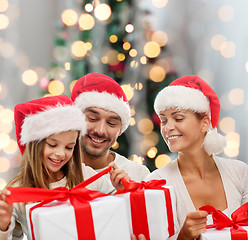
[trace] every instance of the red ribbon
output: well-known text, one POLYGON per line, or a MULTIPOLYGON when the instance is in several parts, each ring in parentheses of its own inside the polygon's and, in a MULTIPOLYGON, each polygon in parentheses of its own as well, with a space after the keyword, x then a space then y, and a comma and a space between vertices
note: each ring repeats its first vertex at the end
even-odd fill
POLYGON ((49 203, 55 200, 64 201, 70 200, 70 202, 74 208, 76 221, 78 240, 89 239, 95 239, 94 227, 91 209, 89 202, 94 199, 109 195, 98 191, 93 191, 86 188, 85 187, 99 178, 110 171, 112 167, 109 167, 74 187, 70 189, 64 187, 60 187, 53 189, 46 189, 26 187, 8 187, 7 189, 11 191, 11 194, 7 198, 7 202, 8 204, 20 202, 30 202, 43 201, 30 208, 29 213, 30 223, 31 227, 32 239, 35 240, 32 218, 31 217, 32 211, 37 208, 49 203), (85 224, 79 224, 83 222, 85 224))
POLYGON ((214 224, 207 225, 207 229, 211 228, 215 228, 219 230, 220 230, 226 227, 230 227, 231 235, 231 239, 234 240, 247 240, 247 231, 240 226, 248 226, 248 214, 247 216, 248 208, 248 203, 246 203, 240 207, 231 214, 231 219, 229 218, 223 213, 219 210, 216 210, 214 207, 207 205, 199 208, 199 210, 203 210, 212 213, 213 223, 214 224))
POLYGON ((130 200, 132 219, 133 233, 137 236, 140 234, 144 234, 147 240, 150 240, 149 229, 147 218, 144 190, 149 189, 161 190, 164 191, 165 198, 166 202, 167 215, 168 223, 168 228, 169 236, 174 235, 174 223, 172 207, 171 198, 169 189, 163 187, 166 183, 166 179, 146 181, 137 182, 123 178, 122 181, 124 188, 123 190, 119 190, 114 194, 121 194, 130 192, 130 200))

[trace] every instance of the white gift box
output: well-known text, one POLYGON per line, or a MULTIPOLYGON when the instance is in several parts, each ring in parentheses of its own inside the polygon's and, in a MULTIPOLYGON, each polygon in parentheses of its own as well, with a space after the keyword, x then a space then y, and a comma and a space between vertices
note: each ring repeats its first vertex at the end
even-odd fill
MULTIPOLYGON (((78 239, 74 209, 69 201, 61 202, 54 201, 46 205, 35 209, 34 209, 31 216, 34 227, 35 240, 74 240, 78 239)), ((96 240, 109 240, 113 239, 124 240, 130 240, 131 233, 128 227, 128 220, 125 203, 124 199, 120 199, 113 196, 105 196, 107 197, 102 197, 89 202, 91 207, 96 240)), ((30 227, 29 210, 32 206, 37 204, 26 204, 26 211, 30 236, 32 236, 30 227)), ((88 239, 86 238, 82 238, 86 240, 91 240, 95 238, 88 239)), ((84 222, 79 224, 84 224, 84 222)))
MULTIPOLYGON (((149 230, 149 234, 150 240, 165 240, 169 238, 169 233, 168 228, 169 224, 168 220, 166 202, 165 194, 163 190, 147 189, 144 192, 147 220, 149 230)), ((176 208, 176 200, 174 191, 172 186, 166 186, 167 189, 169 189, 172 208, 173 219, 170 224, 173 224, 174 230, 174 234, 179 231, 179 227, 177 219, 176 208)), ((129 228, 131 233, 133 233, 133 225, 131 211, 130 194, 134 194, 135 192, 121 194, 116 194, 117 197, 125 199, 127 206, 127 212, 129 219, 129 228)), ((134 208, 139 209, 139 202, 136 202, 134 208)))
MULTIPOLYGON (((220 230, 214 229, 207 229, 206 232, 201 234, 200 239, 201 240, 232 240, 231 236, 230 227, 226 227, 228 228, 224 228, 220 230)), ((242 226, 243 229, 247 231, 248 231, 248 226, 242 226)), ((246 234, 247 236, 246 240, 248 240, 248 234, 246 234)), ((242 238, 238 238, 238 239, 243 240, 242 238)))

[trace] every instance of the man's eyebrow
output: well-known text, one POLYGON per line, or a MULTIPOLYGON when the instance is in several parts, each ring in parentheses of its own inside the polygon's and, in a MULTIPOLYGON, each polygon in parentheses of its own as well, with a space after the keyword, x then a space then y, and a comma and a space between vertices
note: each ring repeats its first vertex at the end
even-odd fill
POLYGON ((89 109, 87 109, 86 112, 90 112, 95 114, 99 114, 100 113, 95 110, 89 109))

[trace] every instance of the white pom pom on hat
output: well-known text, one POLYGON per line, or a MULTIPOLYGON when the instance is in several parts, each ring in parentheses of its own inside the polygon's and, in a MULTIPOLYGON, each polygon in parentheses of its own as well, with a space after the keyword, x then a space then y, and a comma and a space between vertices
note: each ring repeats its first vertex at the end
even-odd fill
POLYGON ((71 98, 75 103, 75 105, 83 111, 89 107, 96 107, 108 110, 114 112, 121 117, 122 125, 121 131, 124 132, 127 128, 129 126, 131 117, 131 113, 127 97, 119 84, 115 80, 104 74, 98 73, 92 72, 94 73, 89 73, 80 78, 76 83, 72 90, 71 98))
POLYGON ((219 119, 220 115, 220 103, 218 98, 216 94, 209 84, 203 80, 199 77, 194 75, 188 75, 179 78, 175 80, 170 84, 159 92, 155 100, 154 105, 155 112, 158 114, 166 109, 177 107, 183 109, 190 110, 196 112, 209 114, 211 118, 211 123, 213 130, 209 130, 206 135, 203 144, 204 149, 209 155, 216 154, 223 152, 226 142, 226 138, 217 132, 219 119))
POLYGON ((67 96, 63 95, 46 97, 15 105, 14 113, 16 133, 17 142, 21 152, 23 154, 27 143, 34 141, 40 141, 50 136, 50 135, 59 133, 64 131, 75 130, 80 131, 81 135, 86 133, 86 125, 85 117, 81 110, 76 107, 71 99, 67 96))

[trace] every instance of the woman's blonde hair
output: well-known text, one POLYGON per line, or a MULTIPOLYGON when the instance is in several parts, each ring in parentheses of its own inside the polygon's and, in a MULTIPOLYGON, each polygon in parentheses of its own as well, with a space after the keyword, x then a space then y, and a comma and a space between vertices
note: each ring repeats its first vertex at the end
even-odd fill
MULTIPOLYGON (((20 169, 18 175, 7 185, 11 186, 18 182, 18 186, 25 187, 45 188, 49 189, 49 175, 47 170, 43 163, 44 149, 46 138, 41 141, 34 141, 27 144, 24 152, 20 169)), ((71 188, 82 182, 84 180, 83 176, 82 167, 82 158, 83 156, 81 151, 81 147, 79 136, 76 142, 72 156, 70 159, 61 169, 63 173, 66 178, 66 187, 71 188)))

